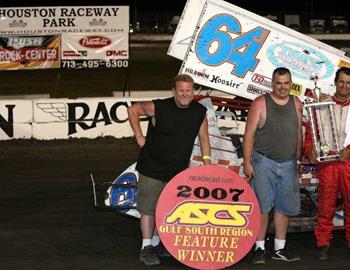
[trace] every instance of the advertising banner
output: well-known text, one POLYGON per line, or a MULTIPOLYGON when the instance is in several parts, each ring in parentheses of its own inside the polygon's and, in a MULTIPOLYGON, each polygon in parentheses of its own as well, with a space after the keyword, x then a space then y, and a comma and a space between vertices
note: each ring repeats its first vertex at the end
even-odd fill
MULTIPOLYGON (((192 75, 196 83, 215 89, 246 98, 253 99, 258 95, 271 91, 271 76, 274 69, 283 66, 290 69, 293 79, 292 94, 302 96, 307 88, 313 88, 315 79, 324 93, 334 93, 334 74, 338 67, 350 64, 350 58, 345 57, 343 52, 329 46, 276 23, 221 0, 214 1, 207 0, 204 4, 185 54, 180 72, 192 75)), ((188 29, 183 34, 180 28, 187 28, 186 21, 182 21, 175 33, 173 40, 177 40, 177 44, 172 43, 168 53, 177 57, 182 57, 184 45, 179 44, 179 36, 185 39, 188 29), (180 52, 176 53, 178 47, 180 52)), ((190 24, 188 28, 193 29, 193 22, 195 21, 191 15, 187 15, 187 20, 190 24)), ((194 12, 194 16, 198 16, 198 12, 194 12)), ((185 15, 192 11, 186 10, 185 15)))
POLYGON ((128 34, 129 30, 129 6, 69 6, 67 7, 15 7, 17 8, 8 7, 0 8, 0 34, 47 35, 66 33, 87 33, 92 35, 97 34, 113 33, 128 34))
POLYGON ((97 68, 101 67, 110 68, 123 68, 128 67, 129 51, 129 6, 99 6, 73 7, 34 7, 0 8, 0 69, 21 69, 50 68, 97 68))
POLYGON ((48 68, 56 68, 60 67, 60 37, 57 35, 49 35, 47 36, 0 36, 0 69, 25 69, 48 68))
POLYGON ((89 35, 84 33, 78 34, 62 34, 62 68, 99 68, 97 67, 116 68, 127 67, 128 65, 129 52, 128 35, 120 34, 89 35))

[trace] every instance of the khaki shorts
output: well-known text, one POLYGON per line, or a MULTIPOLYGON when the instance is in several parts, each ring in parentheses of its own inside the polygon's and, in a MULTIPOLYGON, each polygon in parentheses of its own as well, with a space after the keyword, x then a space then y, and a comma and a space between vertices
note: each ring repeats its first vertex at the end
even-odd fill
POLYGON ((138 189, 138 194, 137 209, 141 214, 155 216, 156 205, 161 192, 166 185, 168 183, 161 181, 157 180, 143 175, 139 174, 138 189))

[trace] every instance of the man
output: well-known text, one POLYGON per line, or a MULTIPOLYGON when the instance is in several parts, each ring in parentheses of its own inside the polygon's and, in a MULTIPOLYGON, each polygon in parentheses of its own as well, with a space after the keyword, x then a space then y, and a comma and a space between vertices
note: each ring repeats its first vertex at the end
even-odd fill
POLYGON ((208 125, 205 107, 193 100, 194 90, 194 80, 188 75, 182 74, 175 77, 173 87, 173 97, 161 100, 157 99, 152 101, 135 103, 128 110, 129 120, 137 142, 141 149, 136 168, 140 174, 140 179, 138 185, 138 210, 141 215, 140 223, 142 236, 143 238, 140 259, 144 264, 148 266, 160 264, 159 256, 164 251, 159 244, 159 236, 155 229, 155 210, 157 201, 162 190, 168 181, 172 179, 174 176, 188 167, 189 162, 195 138, 199 135, 203 160, 204 164, 210 164, 210 147, 208 133, 208 125), (143 136, 140 124, 140 116, 146 116, 150 117, 146 138, 143 136))
POLYGON ((274 214, 273 218, 275 231, 274 250, 271 259, 286 261, 295 261, 301 259, 290 254, 285 247, 289 216, 297 215, 300 209, 299 182, 297 172, 297 164, 301 163, 302 143, 302 104, 298 98, 290 95, 292 81, 290 71, 286 68, 281 67, 274 70, 272 77, 272 92, 256 98, 252 103, 249 111, 246 125, 243 145, 244 159, 244 172, 251 182, 258 199, 262 215, 260 229, 258 235, 252 260, 254 264, 266 264, 265 240, 269 219, 268 214, 274 207, 274 214))
MULTIPOLYGON (((350 120, 348 115, 350 100, 350 69, 344 67, 337 70, 335 77, 335 83, 336 91, 333 97, 327 96, 323 101, 333 101, 336 103, 334 107, 338 133, 338 141, 341 148, 339 160, 335 161, 320 163, 318 177, 319 181, 318 192, 318 205, 317 224, 314 231, 316 239, 316 243, 319 250, 319 260, 328 260, 328 251, 332 237, 333 221, 336 209, 336 202, 338 193, 340 190, 344 202, 345 214, 345 219, 346 239, 350 249, 350 158, 350 145, 347 136, 350 136, 350 131, 346 128, 350 120)), ((313 147, 310 126, 306 126, 305 141, 305 153, 308 157, 311 163, 318 164, 315 151, 313 147)), ((330 128, 325 126, 323 131, 329 132, 330 128)))

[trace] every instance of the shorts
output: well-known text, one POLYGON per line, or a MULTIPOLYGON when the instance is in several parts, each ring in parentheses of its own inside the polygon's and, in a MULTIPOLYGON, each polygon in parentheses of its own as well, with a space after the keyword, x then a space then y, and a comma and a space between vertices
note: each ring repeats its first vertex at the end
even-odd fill
POLYGON ((138 189, 138 194, 137 209, 141 214, 155 216, 155 212, 158 199, 162 190, 166 186, 167 182, 165 182, 158 180, 139 174, 138 189))
POLYGON ((293 216, 299 214, 300 210, 300 199, 299 182, 296 162, 295 160, 291 160, 279 163, 257 152, 255 150, 252 157, 252 161, 254 169, 254 176, 252 180, 252 185, 259 202, 261 211, 262 214, 266 214, 271 211, 272 208, 278 212, 288 216, 293 216))

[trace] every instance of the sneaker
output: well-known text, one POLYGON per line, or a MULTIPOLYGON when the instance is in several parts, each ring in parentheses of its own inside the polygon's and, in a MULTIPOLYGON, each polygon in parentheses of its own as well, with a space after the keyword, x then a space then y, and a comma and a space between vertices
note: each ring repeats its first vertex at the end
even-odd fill
POLYGON ((259 248, 255 250, 252 258, 252 263, 255 264, 266 264, 266 254, 265 250, 263 250, 260 248, 259 248))
POLYGON ((140 253, 140 261, 141 261, 147 266, 153 266, 160 265, 160 260, 156 253, 154 252, 153 247, 152 245, 148 245, 143 248, 140 253))
POLYGON ((295 261, 299 261, 300 259, 300 257, 292 254, 286 250, 286 248, 282 249, 273 251, 272 255, 272 259, 277 260, 289 262, 295 261))
POLYGON ((158 257, 168 257, 172 256, 170 254, 166 249, 162 243, 160 242, 158 245, 154 246, 153 247, 154 252, 156 253, 158 257))
POLYGON ((328 246, 321 246, 317 249, 319 249, 318 254, 318 259, 321 260, 328 260, 328 246))

